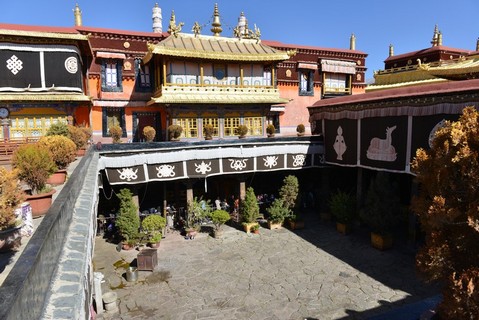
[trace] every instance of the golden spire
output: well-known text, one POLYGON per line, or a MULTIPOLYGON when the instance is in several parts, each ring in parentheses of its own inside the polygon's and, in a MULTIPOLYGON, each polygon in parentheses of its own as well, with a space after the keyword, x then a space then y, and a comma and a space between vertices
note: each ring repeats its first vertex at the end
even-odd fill
POLYGON ((394 55, 394 47, 391 43, 389 46, 389 57, 395 56, 394 55))
POLYGON ((220 36, 220 35, 222 31, 218 7, 217 3, 215 3, 214 12, 214 17, 211 30, 212 31, 214 36, 220 36))
POLYGON ((82 26, 82 13, 80 9, 78 4, 77 3, 74 10, 75 26, 82 26))
POLYGON ((479 37, 476 41, 476 51, 479 51, 479 37))
POLYGON ((442 46, 442 33, 443 32, 439 31, 438 36, 438 46, 442 46))
POLYGON ((438 27, 436 23, 435 27, 433 37, 431 41, 432 46, 437 46, 438 44, 438 39, 439 35, 438 37, 439 32, 438 31, 438 27))
POLYGON ((350 41, 350 50, 357 50, 355 49, 356 45, 356 38, 354 34, 351 34, 350 41))

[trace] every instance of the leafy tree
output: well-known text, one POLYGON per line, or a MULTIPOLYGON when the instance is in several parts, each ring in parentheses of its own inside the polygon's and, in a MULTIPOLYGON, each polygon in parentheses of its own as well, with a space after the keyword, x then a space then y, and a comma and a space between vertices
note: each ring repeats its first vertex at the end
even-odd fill
POLYGON ((246 191, 245 199, 242 201, 241 206, 241 212, 243 219, 244 223, 250 223, 254 222, 258 219, 259 215, 259 207, 254 190, 252 187, 248 187, 246 191))
POLYGON ((284 178, 282 187, 279 192, 280 197, 282 200, 285 207, 291 210, 293 210, 297 205, 298 196, 299 192, 299 183, 297 177, 292 175, 289 175, 284 178))
POLYGON ((416 261, 418 269, 431 281, 438 280, 444 282, 443 299, 437 310, 441 319, 475 319, 479 313, 479 264, 478 260, 479 252, 479 129, 479 113, 472 107, 467 107, 457 122, 447 122, 437 132, 430 150, 419 149, 412 163, 412 167, 417 176, 420 187, 419 195, 413 199, 413 211, 418 215, 426 237, 425 246, 418 252, 416 261))

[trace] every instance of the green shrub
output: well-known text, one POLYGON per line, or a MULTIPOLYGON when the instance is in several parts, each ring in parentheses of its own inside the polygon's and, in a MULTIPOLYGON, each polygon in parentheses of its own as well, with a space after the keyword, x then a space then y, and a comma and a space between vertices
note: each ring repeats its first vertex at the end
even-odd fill
POLYGON ((255 190, 251 187, 247 187, 245 198, 241 203, 240 209, 243 221, 243 222, 248 223, 256 222, 256 221, 259 217, 259 207, 254 191, 255 190))
POLYGON ((18 148, 14 153, 12 157, 12 164, 14 168, 18 169, 18 177, 25 182, 31 187, 32 194, 36 194, 45 188, 46 182, 50 175, 57 171, 57 168, 53 160, 49 151, 38 144, 27 144, 18 148))
POLYGON ((336 219, 338 223, 349 224, 354 220, 356 207, 356 203, 354 197, 347 193, 339 190, 334 194, 333 194, 329 202, 329 206, 332 214, 336 219))
POLYGON ((270 207, 266 209, 269 215, 268 220, 274 223, 281 223, 287 218, 291 216, 291 210, 286 206, 285 205, 282 199, 275 199, 270 207))
POLYGON ((148 242, 153 243, 159 243, 162 237, 162 231, 164 227, 165 229, 166 223, 166 219, 163 217, 159 215, 150 215, 143 220, 141 224, 143 231, 146 235, 148 242))
POLYGON ((47 136, 58 135, 62 136, 69 137, 69 134, 68 125, 64 123, 58 122, 57 123, 53 123, 47 131, 45 135, 47 136))
POLYGON ((134 241, 138 238, 138 234, 140 225, 140 220, 138 214, 138 208, 133 201, 132 193, 129 189, 125 188, 120 190, 120 191, 117 195, 120 201, 120 208, 115 223, 120 235, 125 241, 130 242, 134 241))
POLYGON ((205 138, 209 139, 212 138, 212 137, 214 133, 214 128, 212 124, 206 123, 203 127, 205 138))
POLYGON ((297 133, 302 134, 306 133, 305 132, 305 128, 304 124, 298 124, 296 129, 297 133))
POLYGON ((15 214, 15 210, 25 199, 25 195, 18 180, 17 174, 17 170, 8 170, 4 167, 0 165, 0 231, 8 229, 17 226, 17 218, 15 214))
POLYGON ((76 151, 77 149, 75 143, 70 139, 64 136, 52 135, 54 136, 46 136, 41 138, 38 142, 39 145, 49 151, 54 162, 58 170, 62 170, 66 168, 69 164, 75 160, 76 156, 76 151))
POLYGON ((284 204, 284 206, 292 211, 298 206, 299 184, 297 177, 293 175, 289 175, 284 178, 282 187, 279 192, 279 195, 284 204))
POLYGON ((219 230, 221 226, 227 222, 229 219, 230 221, 230 217, 229 213, 224 210, 216 210, 211 213, 211 219, 214 225, 216 230, 219 230))

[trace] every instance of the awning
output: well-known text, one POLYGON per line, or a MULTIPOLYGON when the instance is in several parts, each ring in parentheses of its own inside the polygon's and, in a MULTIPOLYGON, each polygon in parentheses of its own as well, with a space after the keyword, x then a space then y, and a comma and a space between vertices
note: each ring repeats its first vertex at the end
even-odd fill
POLYGON ((322 60, 321 61, 321 67, 323 72, 339 73, 348 74, 355 74, 356 72, 356 64, 357 63, 353 62, 334 60, 328 60, 324 59, 322 60))
POLYGON ((298 69, 303 69, 316 70, 318 69, 318 65, 317 64, 307 63, 298 63, 298 69))
POLYGON ((271 112, 284 112, 285 110, 285 106, 284 104, 282 105, 275 105, 271 106, 270 111, 271 112))
POLYGON ((97 58, 116 59, 120 59, 124 60, 126 59, 126 55, 122 53, 106 52, 98 51, 96 52, 96 56, 97 58))

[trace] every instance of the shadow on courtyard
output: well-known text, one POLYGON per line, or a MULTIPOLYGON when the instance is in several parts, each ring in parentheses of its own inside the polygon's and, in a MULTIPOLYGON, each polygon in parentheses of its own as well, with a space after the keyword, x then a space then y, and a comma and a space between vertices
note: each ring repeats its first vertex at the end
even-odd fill
MULTIPOLYGON (((415 269, 415 258, 416 248, 403 238, 396 238, 392 249, 381 251, 374 248, 370 245, 370 233, 366 228, 357 226, 351 234, 343 235, 336 231, 335 223, 331 221, 321 221, 318 213, 311 211, 305 213, 305 229, 291 231, 303 239, 353 267, 362 273, 395 291, 402 291, 408 294, 407 298, 396 301, 378 301, 381 305, 375 308, 363 311, 345 310, 350 315, 340 319, 356 319, 387 320, 399 319, 403 320, 416 319, 425 311, 434 307, 439 301, 439 287, 427 284, 420 280, 415 269)), ((338 275, 346 278, 351 276, 338 271, 338 275)))

